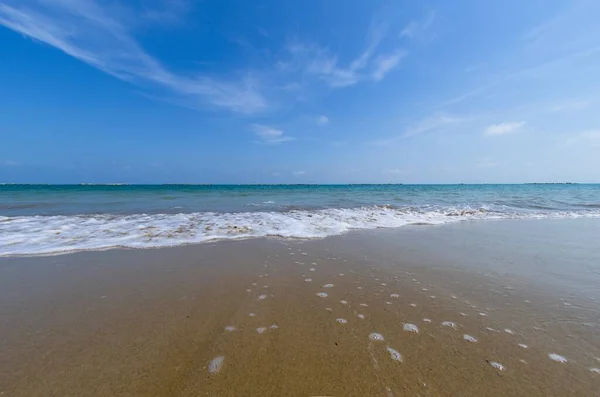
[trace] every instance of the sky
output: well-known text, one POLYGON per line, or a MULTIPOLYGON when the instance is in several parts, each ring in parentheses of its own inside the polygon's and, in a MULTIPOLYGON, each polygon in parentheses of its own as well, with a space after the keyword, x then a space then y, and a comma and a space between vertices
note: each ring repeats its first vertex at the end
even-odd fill
POLYGON ((598 0, 413 1, 319 0, 289 1, 199 0, 0 0, 0 183, 452 183, 600 182, 600 30, 597 23, 600 7, 598 0))

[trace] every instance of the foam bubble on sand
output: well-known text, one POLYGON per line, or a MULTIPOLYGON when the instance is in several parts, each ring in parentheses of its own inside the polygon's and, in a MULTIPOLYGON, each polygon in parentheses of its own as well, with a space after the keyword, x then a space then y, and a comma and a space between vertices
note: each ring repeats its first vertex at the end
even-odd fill
POLYGON ((263 300, 267 298, 267 295, 263 294, 264 295, 260 295, 257 300, 259 300, 257 301, 263 300))
POLYGON ((332 312, 333 310, 334 309, 328 307, 324 309, 327 311, 332 312))
POLYGON ((411 303, 410 306, 414 307, 418 306, 414 303, 411 303))
POLYGON ((382 283, 379 285, 383 286, 387 286, 387 284, 386 283, 382 283))
POLYGON ((250 318, 251 317, 254 317, 255 315, 255 313, 249 313, 250 318))
POLYGON ((429 298, 434 299, 436 299, 436 296, 432 295, 430 296, 429 297, 429 298))
POLYGON ((337 318, 336 321, 341 324, 346 324, 347 322, 347 320, 342 318, 337 318))
POLYGON ((368 304, 364 303, 363 303, 358 304, 362 307, 368 307, 368 304))
POLYGON ((399 298, 399 295, 394 293, 389 296, 392 298, 399 298))
POLYGON ((269 327, 271 329, 277 329, 279 328, 277 324, 274 324, 269 327))
POLYGON ((487 314, 482 312, 478 313, 479 316, 487 316, 487 314))
POLYGON ((490 327, 486 327, 486 330, 493 332, 499 333, 500 331, 490 327))
POLYGON ((311 278, 307 278, 303 281, 308 282, 312 282, 312 279, 311 278))
POLYGON ((340 303, 344 305, 346 305, 349 303, 345 300, 340 300, 340 303))
POLYGON ((518 346, 522 348, 526 349, 529 347, 525 344, 519 343, 518 346))
POLYGON ((384 341, 384 339, 383 335, 374 332, 369 335, 369 339, 372 341, 384 341))
POLYGON ((407 332, 419 333, 419 330, 417 326, 413 324, 407 323, 406 322, 403 326, 403 330, 407 332))
POLYGON ((257 286, 257 283, 252 283, 253 286, 257 286))
POLYGON ((463 312, 459 313, 460 315, 464 317, 469 316, 465 313, 461 313, 463 312))
POLYGON ((362 286, 358 286, 357 289, 361 290, 364 288, 362 286))
POLYGON ((385 302, 387 305, 391 305, 393 303, 391 302, 387 301, 385 302))
POLYGON ((442 326, 449 327, 454 329, 456 328, 456 324, 454 322, 448 321, 444 321, 443 323, 442 321, 442 326))
POLYGON ((246 289, 246 292, 251 292, 251 289, 246 289))
POLYGON ((221 370, 224 360, 225 356, 218 356, 211 360, 208 366, 208 372, 211 373, 217 373, 221 370))
POLYGON ((428 318, 424 318, 423 321, 427 323, 431 323, 432 321, 432 320, 428 318))
POLYGON ((236 330, 236 327, 232 326, 226 326, 225 329, 225 331, 231 332, 236 330))
POLYGON ((322 287, 324 288, 333 288, 334 286, 334 284, 327 284, 322 287))
POLYGON ((403 358, 401 354, 396 350, 388 346, 386 349, 390 355, 390 357, 392 360, 402 362, 403 360, 403 358))
POLYGON ((346 274, 343 273, 339 273, 338 276, 343 276, 346 274))
POLYGON ((328 294, 324 292, 320 292, 316 294, 319 297, 324 298, 328 296, 328 294))
POLYGON ((552 360, 561 363, 566 363, 568 360, 563 356, 559 355, 555 353, 552 353, 547 355, 552 360))
POLYGON ((598 374, 600 374, 600 368, 593 367, 593 368, 588 369, 590 370, 590 372, 598 374))
POLYGON ((361 319, 364 319, 366 317, 362 314, 358 314, 357 317, 361 319))
POLYGON ((490 365, 495 368, 499 370, 500 371, 505 371, 505 367, 501 364, 497 362, 490 362, 490 365))
POLYGON ((521 359, 518 361, 524 364, 528 364, 527 363, 524 359, 521 359))
POLYGON ((428 289, 426 288, 422 288, 422 291, 428 291, 428 289))
POLYGON ((301 255, 307 255, 307 253, 302 252, 301 255))
POLYGON ((469 342, 473 342, 473 343, 477 342, 477 339, 474 337, 470 335, 466 334, 464 336, 463 334, 463 339, 469 342))
POLYGON ((256 331, 260 334, 261 334, 267 331, 267 328, 265 327, 260 327, 256 328, 256 331))
POLYGON ((308 270, 314 272, 316 269, 315 268, 311 268, 308 270))
POLYGON ((510 329, 504 329, 504 332, 510 334, 510 335, 514 335, 516 333, 510 329))

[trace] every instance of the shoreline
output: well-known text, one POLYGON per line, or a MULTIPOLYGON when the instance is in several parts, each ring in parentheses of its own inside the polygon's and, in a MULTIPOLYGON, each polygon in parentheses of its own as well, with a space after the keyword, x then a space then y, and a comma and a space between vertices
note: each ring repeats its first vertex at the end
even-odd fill
POLYGON ((114 250, 72 253, 58 256, 0 259, 0 316, 5 320, 0 326, 0 391, 10 396, 193 395, 396 395, 491 395, 592 395, 600 383, 600 376, 591 370, 600 366, 597 299, 579 281, 560 280, 556 286, 547 280, 539 280, 534 268, 505 267, 517 258, 530 263, 527 248, 509 252, 506 237, 517 231, 516 240, 528 239, 537 253, 538 232, 555 235, 547 223, 525 230, 524 225, 447 225, 437 228, 407 228, 364 231, 309 241, 254 239, 145 250, 114 250), (384 340, 369 338, 372 333, 380 334, 384 340))

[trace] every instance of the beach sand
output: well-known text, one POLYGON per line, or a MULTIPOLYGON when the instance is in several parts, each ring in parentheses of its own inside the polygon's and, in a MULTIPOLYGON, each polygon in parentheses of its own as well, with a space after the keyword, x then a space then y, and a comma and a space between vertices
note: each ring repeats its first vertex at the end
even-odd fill
POLYGON ((500 242, 504 223, 493 226, 476 224, 437 228, 421 227, 353 233, 310 242, 270 239, 222 242, 181 247, 144 250, 115 250, 30 258, 0 259, 0 395, 5 396, 560 396, 598 396, 600 388, 600 353, 599 312, 595 279, 573 283, 539 278, 531 268, 513 271, 499 263, 515 264, 514 257, 527 258, 526 253, 504 249, 504 256, 485 251, 485 237, 500 242), (446 241, 468 241, 480 236, 478 241, 453 246, 446 241))

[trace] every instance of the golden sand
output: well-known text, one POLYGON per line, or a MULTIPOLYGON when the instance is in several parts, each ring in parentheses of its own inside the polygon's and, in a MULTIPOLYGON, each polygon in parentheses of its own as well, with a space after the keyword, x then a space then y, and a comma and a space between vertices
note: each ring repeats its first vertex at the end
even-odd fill
POLYGON ((505 288, 502 280, 478 277, 456 271, 406 266, 383 266, 338 239, 330 242, 295 242, 260 240, 143 251, 123 250, 1 261, 0 392, 2 396, 522 396, 599 396, 600 376, 589 369, 597 367, 598 337, 591 328, 565 322, 555 326, 553 319, 569 317, 561 307, 554 307, 536 295, 505 288), (565 356, 568 362, 553 361, 548 355, 554 353, 565 356))

